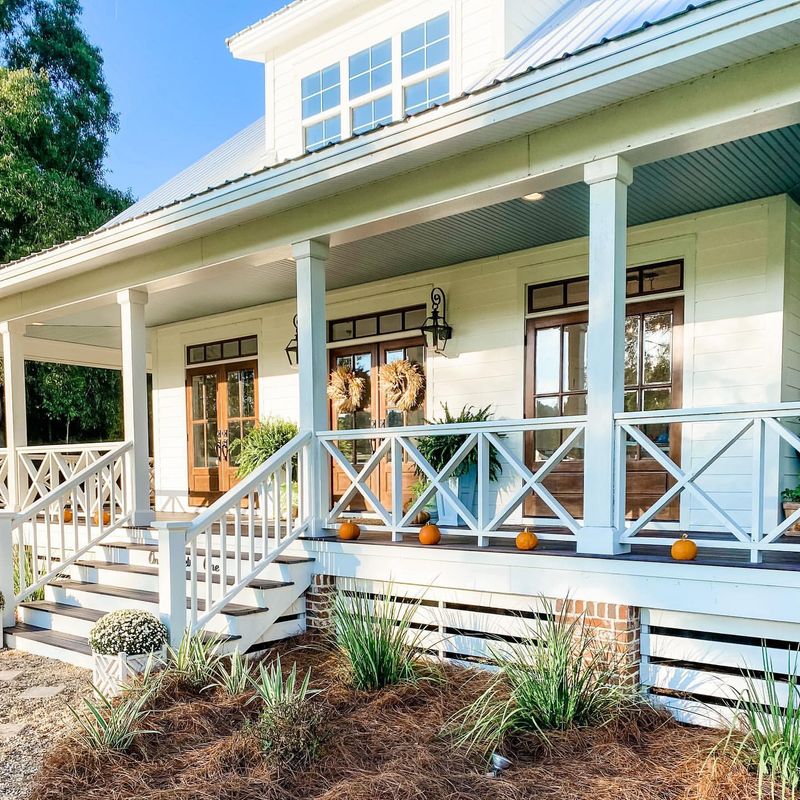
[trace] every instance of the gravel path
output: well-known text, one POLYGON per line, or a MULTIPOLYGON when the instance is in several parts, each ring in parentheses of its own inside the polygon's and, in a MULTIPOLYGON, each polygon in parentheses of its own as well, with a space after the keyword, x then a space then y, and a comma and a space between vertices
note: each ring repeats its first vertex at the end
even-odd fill
POLYGON ((53 742, 63 737, 72 720, 67 704, 76 705, 90 690, 91 672, 53 660, 17 651, 0 650, 0 799, 5 800, 21 800, 27 796, 29 781, 39 768, 42 756, 53 742), (23 697, 27 691, 50 687, 51 691, 34 691, 30 694, 53 694, 49 697, 23 697), (17 733, 17 726, 23 726, 23 730, 17 733))

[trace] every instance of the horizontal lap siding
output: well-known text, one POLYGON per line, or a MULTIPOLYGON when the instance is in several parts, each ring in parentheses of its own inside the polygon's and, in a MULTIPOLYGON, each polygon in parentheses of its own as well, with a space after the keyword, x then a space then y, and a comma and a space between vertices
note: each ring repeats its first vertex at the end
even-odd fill
MULTIPOLYGON (((629 263, 640 265, 685 256, 687 269, 683 407, 777 401, 780 396, 780 360, 775 351, 781 336, 781 265, 770 263, 770 215, 787 200, 775 198, 634 228, 629 235, 629 263)), ((524 285, 587 274, 586 240, 579 240, 329 292, 327 317, 331 319, 427 303, 433 286, 441 286, 447 295, 447 315, 455 333, 442 356, 428 356, 428 391, 425 412, 428 419, 440 416, 443 401, 456 413, 463 405, 490 406, 497 418, 521 418, 524 413, 524 285)), ((289 367, 283 350, 292 335, 293 300, 160 329, 157 334, 156 403, 159 488, 169 493, 186 485, 186 455, 182 342, 196 330, 198 341, 209 340, 208 328, 257 317, 260 325, 260 398, 262 414, 297 417, 297 371, 289 367)), ((749 526, 751 445, 748 437, 731 448, 699 483, 718 492, 740 524, 749 526)), ((694 424, 684 438, 684 467, 699 466, 734 427, 728 423, 694 424)), ((684 525, 717 527, 714 519, 692 499, 684 501, 684 525)), ((508 468, 497 486, 497 508, 511 490, 516 478, 508 468)), ((519 456, 522 452, 521 436, 511 436, 505 444, 519 456)), ((800 228, 796 214, 792 224, 800 228)), ((794 334, 800 340, 800 324, 794 334)))
MULTIPOLYGON (((784 307, 781 399, 785 401, 796 401, 800 399, 800 209, 792 200, 787 200, 787 249, 785 281, 784 307)), ((794 449, 785 444, 782 447, 782 463, 781 488, 796 486, 800 480, 800 465, 798 461, 798 455, 794 449)), ((800 427, 796 424, 791 427, 796 434, 800 434, 800 427)))

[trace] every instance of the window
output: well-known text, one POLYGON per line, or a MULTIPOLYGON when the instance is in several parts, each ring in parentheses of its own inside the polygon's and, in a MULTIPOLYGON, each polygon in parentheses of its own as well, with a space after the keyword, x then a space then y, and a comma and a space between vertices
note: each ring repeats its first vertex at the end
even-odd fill
MULTIPOLYGON (((576 278, 567 280, 530 286, 528 290, 528 313, 580 306, 588 303, 589 278, 576 278)), ((635 267, 627 270, 626 294, 628 298, 645 296, 670 291, 683 289, 683 261, 635 267)))
POLYGON ((392 99, 390 94, 353 108, 352 113, 352 134, 360 134, 382 125, 389 124, 392 120, 392 99))
POLYGON ((355 318, 342 319, 329 322, 328 331, 328 341, 337 342, 384 334, 418 330, 423 325, 427 315, 426 306, 417 306, 409 308, 362 316, 355 318))
POLYGON ((406 87, 404 91, 404 110, 406 115, 412 115, 425 110, 435 105, 440 105, 449 99, 449 73, 447 71, 406 87))
POLYGON ((258 339, 254 336, 240 338, 186 347, 186 358, 189 365, 201 364, 216 361, 258 356, 258 339))
POLYGON ((449 13, 437 17, 404 32, 401 37, 402 73, 403 78, 422 72, 449 60, 449 13))
POLYGON ((339 64, 335 64, 314 73, 302 79, 301 84, 302 106, 302 118, 307 119, 332 110, 339 106, 341 101, 340 68, 339 64))
POLYGON ((338 115, 304 127, 304 145, 307 152, 312 152, 333 143, 338 142, 341 138, 341 119, 338 115))
POLYGON ((354 99, 387 86, 392 82, 392 66, 391 61, 392 55, 391 38, 349 57, 349 96, 354 99))

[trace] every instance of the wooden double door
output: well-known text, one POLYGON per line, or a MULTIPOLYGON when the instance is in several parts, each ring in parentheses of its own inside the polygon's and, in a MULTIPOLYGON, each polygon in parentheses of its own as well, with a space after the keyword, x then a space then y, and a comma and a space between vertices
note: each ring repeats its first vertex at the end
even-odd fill
MULTIPOLYGON (((667 299, 628 304, 626 310, 624 367, 625 371, 625 411, 655 411, 681 407, 683 298, 667 299)), ((586 311, 534 318, 528 321, 525 412, 527 417, 554 417, 586 414, 587 386, 586 380, 588 315, 586 311)), ((628 440, 627 448, 626 516, 638 517, 664 494, 674 481, 636 442, 628 440)), ((575 447, 545 481, 545 485, 574 517, 583 516, 584 464, 582 447, 575 447)), ((555 430, 529 435, 526 445, 526 459, 530 468, 538 468, 561 444, 568 433, 555 430)), ((676 463, 680 464, 680 426, 662 424, 643 426, 642 431, 676 463)), ((551 518, 554 513, 537 497, 530 496, 525 503, 525 515, 551 518)), ((679 499, 675 498, 655 518, 662 521, 673 521, 679 519, 679 499)))
POLYGON ((187 370, 186 379, 190 502, 194 505, 207 505, 236 484, 238 467, 237 458, 240 439, 256 425, 258 417, 257 372, 257 361, 248 361, 197 367, 187 370))
MULTIPOLYGON (((407 426, 424 424, 424 409, 406 413, 388 403, 380 379, 380 369, 384 364, 406 359, 424 368, 424 339, 419 336, 406 339, 337 348, 330 351, 330 369, 345 365, 368 379, 367 401, 361 410, 354 412, 340 412, 330 403, 331 430, 345 430, 407 426)), ((374 453, 379 441, 370 439, 341 440, 337 443, 340 450, 357 471, 361 470, 374 453)), ((384 457, 370 475, 367 484, 387 509, 391 509, 391 491, 392 471, 390 459, 384 457)), ((333 465, 331 483, 334 500, 338 500, 351 484, 343 469, 333 465)), ((403 470, 404 505, 411 499, 411 487, 417 479, 413 465, 404 457, 403 470)), ((369 508, 359 493, 348 506, 349 511, 365 511, 369 508)))

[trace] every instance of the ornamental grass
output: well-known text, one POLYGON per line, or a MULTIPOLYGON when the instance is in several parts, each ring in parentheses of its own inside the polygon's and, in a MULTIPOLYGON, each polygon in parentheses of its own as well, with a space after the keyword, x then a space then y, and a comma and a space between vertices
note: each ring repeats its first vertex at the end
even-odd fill
POLYGON ((136 736, 128 753, 96 751, 70 739, 48 753, 30 800, 116 800, 127 797, 142 800, 473 800, 750 800, 758 797, 758 778, 717 747, 725 732, 680 726, 664 713, 645 708, 635 714, 619 716, 605 725, 552 732, 546 747, 535 735, 510 736, 506 751, 514 764, 498 778, 487 778, 484 759, 457 749, 439 733, 447 721, 482 695, 493 680, 485 671, 444 666, 439 682, 403 683, 370 693, 354 689, 341 681, 341 657, 316 640, 283 642, 268 653, 267 664, 279 654, 284 678, 295 667, 299 677, 313 671, 309 686, 321 715, 319 745, 312 760, 301 768, 284 771, 264 757, 257 727, 262 705, 245 694, 233 698, 221 689, 196 690, 178 683, 151 706, 145 727, 157 733, 136 736))

